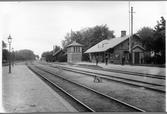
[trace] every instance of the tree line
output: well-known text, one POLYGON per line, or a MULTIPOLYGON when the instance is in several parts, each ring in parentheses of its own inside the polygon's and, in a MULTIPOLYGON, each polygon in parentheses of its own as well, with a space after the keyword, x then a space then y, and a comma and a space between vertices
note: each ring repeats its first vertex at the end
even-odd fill
POLYGON ((27 60, 36 60, 34 59, 39 58, 39 56, 34 54, 34 52, 30 50, 26 49, 21 50, 17 51, 14 51, 10 53, 9 52, 7 49, 5 49, 7 46, 5 42, 3 40, 2 43, 2 48, 3 46, 2 51, 2 59, 3 63, 8 61, 9 59, 9 53, 11 56, 11 60, 19 61, 22 60, 22 61, 27 60))

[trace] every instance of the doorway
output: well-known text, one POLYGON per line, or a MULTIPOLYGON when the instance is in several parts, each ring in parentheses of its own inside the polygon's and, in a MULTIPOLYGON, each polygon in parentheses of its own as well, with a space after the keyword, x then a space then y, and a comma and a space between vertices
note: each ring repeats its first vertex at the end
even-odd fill
POLYGON ((139 64, 139 57, 140 53, 139 52, 135 52, 135 64, 139 64))

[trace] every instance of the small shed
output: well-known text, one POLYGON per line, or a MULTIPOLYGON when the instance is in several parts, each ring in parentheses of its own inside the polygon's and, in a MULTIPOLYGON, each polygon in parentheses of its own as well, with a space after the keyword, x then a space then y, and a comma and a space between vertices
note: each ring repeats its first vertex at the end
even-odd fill
POLYGON ((75 41, 74 42, 67 46, 67 62, 73 63, 77 62, 81 62, 82 60, 82 55, 83 51, 82 53, 83 47, 83 45, 78 43, 75 41))
POLYGON ((53 60, 54 62, 59 61, 61 61, 61 57, 66 53, 61 49, 60 50, 54 53, 53 54, 53 60))

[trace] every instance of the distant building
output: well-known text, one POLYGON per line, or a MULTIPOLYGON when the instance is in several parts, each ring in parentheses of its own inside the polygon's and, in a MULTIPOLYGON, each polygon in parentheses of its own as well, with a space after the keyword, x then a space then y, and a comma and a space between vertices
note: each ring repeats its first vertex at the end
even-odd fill
MULTIPOLYGON (((113 38, 104 40, 95 45, 86 51, 85 53, 89 53, 90 57, 90 60, 93 62, 95 62, 96 58, 98 58, 99 62, 104 62, 107 57, 107 62, 110 63, 121 64, 122 62, 122 60, 123 56, 125 60, 125 64, 129 64, 129 58, 130 60, 129 51, 129 41, 130 35, 126 35, 126 31, 121 31, 121 37, 113 38)), ((137 34, 133 34, 132 45, 132 63, 135 64, 139 64, 144 62, 144 57, 145 49, 143 47, 140 36, 137 34)))
POLYGON ((75 41, 74 42, 67 46, 67 62, 73 63, 74 62, 81 62, 82 60, 82 52, 83 48, 82 50, 83 46, 83 45, 80 44, 75 41))
POLYGON ((47 62, 53 62, 53 57, 51 53, 50 55, 46 55, 46 58, 45 58, 47 62))
POLYGON ((54 62, 58 61, 58 63, 60 59, 61 61, 61 58, 65 53, 62 49, 60 50, 55 53, 53 53, 53 60, 54 62))

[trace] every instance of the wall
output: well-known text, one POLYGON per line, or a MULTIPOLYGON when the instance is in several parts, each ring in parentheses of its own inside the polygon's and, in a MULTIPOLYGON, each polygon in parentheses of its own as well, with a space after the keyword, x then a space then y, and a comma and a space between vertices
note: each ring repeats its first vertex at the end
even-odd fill
POLYGON ((68 47, 67 50, 67 62, 81 62, 82 60, 82 47, 78 46, 74 46, 76 47, 68 47))
MULTIPOLYGON (((114 48, 114 52, 113 63, 117 64, 121 64, 122 62, 122 57, 125 56, 124 51, 128 51, 129 47, 129 39, 126 40, 118 45, 114 48), (119 55, 119 57, 115 57, 118 56, 119 55)), ((128 58, 126 57, 125 57, 126 59, 128 58)))

